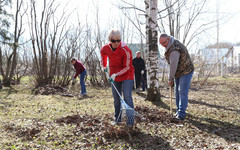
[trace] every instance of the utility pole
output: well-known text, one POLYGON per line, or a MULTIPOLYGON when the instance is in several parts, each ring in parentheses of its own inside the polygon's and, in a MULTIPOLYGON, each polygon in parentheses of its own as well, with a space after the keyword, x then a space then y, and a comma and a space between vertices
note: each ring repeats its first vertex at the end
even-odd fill
MULTIPOLYGON (((217 2, 217 60, 219 63, 219 29, 220 31, 219 26, 219 0, 217 2)), ((218 69, 217 70, 217 74, 218 76, 221 71, 221 77, 225 76, 224 75, 224 67, 223 60, 224 62, 224 57, 221 56, 220 58, 221 58, 220 64, 221 62, 220 66, 218 63, 217 65, 218 69), (219 66, 220 68, 222 70, 219 70, 219 66)))

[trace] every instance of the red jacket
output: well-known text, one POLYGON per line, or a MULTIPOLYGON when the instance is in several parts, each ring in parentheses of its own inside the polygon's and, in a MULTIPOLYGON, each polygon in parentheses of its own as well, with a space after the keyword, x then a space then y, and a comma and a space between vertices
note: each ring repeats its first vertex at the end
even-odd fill
POLYGON ((80 61, 77 60, 75 64, 74 63, 74 67, 76 71, 74 78, 75 78, 85 70, 85 68, 80 61))
POLYGON ((114 52, 113 51, 110 44, 103 46, 101 50, 101 55, 102 59, 101 62, 104 68, 105 67, 107 66, 107 58, 109 58, 110 76, 115 73, 117 76, 115 79, 115 81, 120 82, 120 81, 129 80, 134 80, 134 68, 132 64, 132 53, 130 49, 128 48, 124 42, 121 42, 114 52))

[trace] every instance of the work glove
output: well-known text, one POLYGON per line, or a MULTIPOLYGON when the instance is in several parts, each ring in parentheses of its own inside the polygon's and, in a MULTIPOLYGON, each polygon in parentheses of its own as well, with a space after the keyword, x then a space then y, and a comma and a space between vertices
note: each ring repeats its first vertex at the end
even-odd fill
POLYGON ((142 76, 144 74, 144 70, 142 70, 141 72, 142 76))
POLYGON ((114 73, 114 75, 113 73, 109 79, 109 82, 114 82, 115 79, 117 75, 114 73))
POLYGON ((106 72, 107 72, 107 67, 103 67, 103 71, 106 72))
POLYGON ((76 78, 72 77, 72 84, 74 85, 76 82, 76 78))

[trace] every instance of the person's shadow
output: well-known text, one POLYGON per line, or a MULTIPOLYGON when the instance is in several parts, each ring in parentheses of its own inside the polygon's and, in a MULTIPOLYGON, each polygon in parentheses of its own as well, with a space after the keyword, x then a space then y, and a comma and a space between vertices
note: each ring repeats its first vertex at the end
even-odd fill
POLYGON ((193 116, 189 114, 188 113, 188 118, 187 120, 196 127, 201 130, 209 133, 214 134, 223 138, 227 141, 231 142, 235 142, 240 143, 240 126, 238 126, 228 122, 216 120, 211 118, 201 118, 193 116))
POLYGON ((193 99, 189 99, 188 103, 189 102, 191 104, 205 105, 205 106, 214 108, 218 109, 222 109, 228 111, 234 111, 238 113, 240 113, 240 109, 233 109, 218 105, 210 104, 205 102, 199 101, 193 99))
MULTIPOLYGON (((204 132, 207 132, 211 134, 214 134, 225 139, 227 141, 231 142, 235 142, 240 143, 240 126, 224 121, 220 121, 215 119, 202 117, 197 117, 190 114, 187 114, 187 117, 185 121, 190 123, 196 127, 204 132)), ((169 106, 166 104, 161 100, 160 102, 151 102, 154 104, 159 107, 169 110, 169 106)), ((193 103, 197 103, 200 105, 205 105, 210 107, 217 108, 222 107, 220 106, 212 106, 205 103, 198 102, 194 102, 191 100, 188 102, 193 103)), ((227 110, 229 109, 224 107, 221 109, 227 110)), ((238 110, 235 111, 238 113, 239 116, 238 110)))

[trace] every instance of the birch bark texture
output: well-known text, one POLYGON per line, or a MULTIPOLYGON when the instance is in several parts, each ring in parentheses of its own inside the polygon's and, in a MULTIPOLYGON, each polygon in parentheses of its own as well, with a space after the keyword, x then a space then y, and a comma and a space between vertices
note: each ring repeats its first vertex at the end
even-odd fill
POLYGON ((157 41, 158 43, 157 24, 157 16, 158 10, 157 8, 158 4, 158 0, 145 0, 146 18, 146 52, 147 76, 148 88, 147 93, 147 97, 146 99, 150 101, 160 101, 160 93, 159 82, 158 63, 158 46, 157 41))

